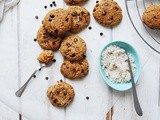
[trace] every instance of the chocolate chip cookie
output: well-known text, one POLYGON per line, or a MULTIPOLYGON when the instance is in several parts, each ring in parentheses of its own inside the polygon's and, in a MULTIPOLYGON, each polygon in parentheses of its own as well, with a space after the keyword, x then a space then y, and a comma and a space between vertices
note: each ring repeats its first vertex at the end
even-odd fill
POLYGON ((51 63, 54 56, 54 55, 53 51, 49 50, 45 50, 39 55, 40 56, 36 59, 43 63, 47 64, 51 63))
POLYGON ((85 59, 78 61, 76 61, 72 62, 66 59, 66 61, 65 59, 61 67, 61 72, 65 77, 70 79, 73 80, 71 79, 81 78, 87 75, 89 70, 89 66, 87 60, 85 59))
POLYGON ((143 23, 152 29, 160 29, 160 5, 150 5, 149 8, 148 6, 144 12, 142 17, 143 23))
POLYGON ((86 52, 86 44, 84 40, 78 36, 76 35, 71 35, 67 37, 63 40, 63 41, 59 50, 63 56, 67 59, 71 61, 77 61, 82 59, 86 56, 84 55, 86 52))
POLYGON ((96 20, 96 21, 105 26, 113 26, 119 24, 121 21, 123 16, 122 15, 122 10, 120 6, 114 1, 110 0, 103 0, 99 2, 95 5, 95 6, 93 10, 93 15, 96 20))
POLYGON ((65 82, 61 81, 59 82, 58 80, 57 84, 54 85, 48 88, 47 95, 50 101, 53 106, 64 107, 65 107, 71 103, 75 95, 74 88, 72 86, 65 82))
POLYGON ((60 37, 56 37, 48 33, 47 32, 43 27, 40 27, 40 28, 37 33, 37 39, 38 43, 41 47, 42 48, 46 50, 54 50, 54 51, 58 49, 59 48, 62 41, 62 38, 60 37))
POLYGON ((68 8, 68 11, 71 16, 72 16, 72 20, 71 29, 70 31, 73 33, 77 33, 81 31, 89 25, 90 21, 90 14, 87 9, 83 8, 85 7, 77 6, 72 6, 68 8))
POLYGON ((60 36, 64 34, 70 30, 71 26, 71 15, 66 10, 59 8, 60 9, 52 10, 48 13, 47 14, 44 18, 44 19, 42 23, 43 23, 43 27, 47 30, 48 33, 53 35, 56 36, 60 36))
POLYGON ((88 1, 89 0, 64 0, 64 2, 66 2, 68 4, 73 5, 81 3, 88 1))

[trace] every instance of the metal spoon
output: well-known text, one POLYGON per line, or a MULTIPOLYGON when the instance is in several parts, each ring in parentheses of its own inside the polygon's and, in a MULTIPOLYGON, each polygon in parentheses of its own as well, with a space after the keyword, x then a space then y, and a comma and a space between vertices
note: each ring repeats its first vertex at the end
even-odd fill
POLYGON ((143 114, 140 104, 138 98, 136 89, 134 81, 133 72, 132 73, 131 63, 130 62, 128 53, 126 51, 126 54, 128 58, 127 58, 129 69, 130 74, 131 78, 132 86, 133 94, 134 102, 134 106, 136 111, 139 116, 142 116, 143 114))
POLYGON ((47 66, 44 64, 39 64, 41 65, 37 67, 37 68, 32 74, 27 81, 15 94, 17 97, 21 97, 21 96, 26 88, 28 84, 33 77, 37 72, 38 71, 43 68, 47 66))

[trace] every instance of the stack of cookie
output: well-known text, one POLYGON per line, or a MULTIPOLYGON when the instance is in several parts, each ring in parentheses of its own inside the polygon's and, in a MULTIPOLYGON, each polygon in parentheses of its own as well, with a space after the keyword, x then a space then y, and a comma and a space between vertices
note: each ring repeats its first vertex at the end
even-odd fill
POLYGON ((85 56, 86 50, 86 44, 84 40, 78 36, 76 35, 73 35, 66 37, 62 43, 60 48, 59 50, 64 57, 65 59, 62 65, 61 66, 61 73, 67 78, 71 79, 71 80, 79 78, 81 78, 87 75, 89 70, 88 71, 89 66, 87 61, 85 57, 87 56, 85 56))

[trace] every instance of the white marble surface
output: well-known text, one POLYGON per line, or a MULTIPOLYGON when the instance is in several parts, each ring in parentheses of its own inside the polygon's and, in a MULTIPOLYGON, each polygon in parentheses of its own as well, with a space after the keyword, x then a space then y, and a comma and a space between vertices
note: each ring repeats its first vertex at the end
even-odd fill
MULTIPOLYGON (((0 101, 7 106, 18 113, 22 113, 25 118, 29 120, 49 120, 53 119, 60 120, 105 120, 107 112, 112 105, 114 105, 114 109, 113 120, 159 120, 160 118, 159 114, 160 110, 160 106, 158 106, 159 89, 160 61, 159 55, 150 49, 141 39, 136 33, 129 20, 126 12, 125 1, 120 0, 116 0, 122 8, 123 12, 123 20, 120 25, 113 28, 105 28, 95 22, 92 15, 90 26, 92 26, 92 30, 86 29, 78 34, 87 42, 87 56, 90 66, 90 70, 89 75, 82 80, 76 81, 64 80, 74 86, 76 94, 74 101, 71 105, 64 109, 59 109, 51 106, 46 96, 46 91, 48 87, 57 82, 55 80, 64 79, 59 70, 63 59, 59 52, 55 52, 55 58, 57 62, 51 66, 42 70, 37 76, 29 85, 21 98, 15 98, 15 91, 25 82, 28 77, 38 65, 38 63, 36 59, 38 55, 42 50, 33 39, 36 37, 36 33, 41 24, 41 21, 46 13, 51 9, 49 5, 52 1, 50 0, 40 0, 36 1, 30 0, 22 0, 19 4, 6 14, 3 21, 0 25, 0 67, 1 65, 0 74, 0 101), (123 40, 133 45, 138 52, 141 60, 142 68, 141 74, 137 86, 138 95, 144 114, 142 117, 138 117, 135 112, 134 109, 131 91, 123 92, 118 92, 111 89, 104 83, 98 69, 98 56, 103 46, 113 40, 123 40), (102 36, 98 35, 101 31, 105 34, 102 36), (35 16, 39 16, 39 20, 35 20, 35 16), (86 96, 90 96, 90 100, 86 100, 86 96), (45 79, 46 76, 50 78, 47 82, 45 79), (44 9, 45 4, 49 8, 44 9)), ((96 0, 89 0, 89 2, 83 5, 92 13, 93 7, 95 4, 96 0)), ((66 8, 68 6, 61 0, 55 0, 58 7, 66 8)), ((2 114, 4 119, 5 120, 5 114, 9 111, 3 110, 2 114)), ((135 10, 134 1, 131 1, 134 7, 129 9, 135 10)), ((14 117, 12 113, 10 118, 14 117)), ((141 24, 137 20, 137 24, 141 24)), ((136 12, 134 17, 137 17, 136 12)))

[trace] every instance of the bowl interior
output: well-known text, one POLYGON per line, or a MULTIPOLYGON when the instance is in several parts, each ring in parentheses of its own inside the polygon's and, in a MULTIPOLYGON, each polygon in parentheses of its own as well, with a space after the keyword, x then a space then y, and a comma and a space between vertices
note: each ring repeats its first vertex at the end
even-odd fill
POLYGON ((138 78, 140 74, 140 62, 138 54, 134 48, 132 46, 125 42, 121 41, 113 41, 115 42, 111 42, 104 47, 101 52, 99 60, 99 66, 100 72, 105 82, 111 87, 116 90, 120 91, 124 91, 130 89, 132 86, 131 82, 123 83, 115 83, 110 80, 106 75, 106 74, 102 68, 102 66, 101 57, 104 50, 111 45, 115 45, 120 47, 124 49, 130 54, 133 56, 131 57, 134 57, 136 68, 136 73, 134 74, 134 78, 135 84, 138 80, 138 78))

